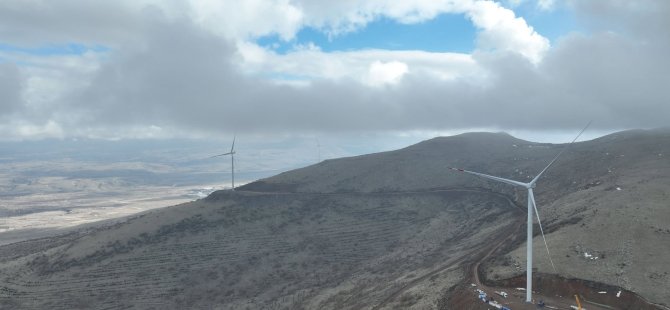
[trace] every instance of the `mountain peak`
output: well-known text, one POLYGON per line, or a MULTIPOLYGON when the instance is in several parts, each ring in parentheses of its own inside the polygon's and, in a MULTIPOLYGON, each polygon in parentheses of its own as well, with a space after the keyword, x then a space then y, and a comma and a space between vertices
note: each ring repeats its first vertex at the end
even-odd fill
POLYGON ((472 143, 486 143, 490 142, 511 143, 533 143, 515 137, 505 132, 469 132, 451 136, 444 136, 436 137, 423 142, 428 142, 430 141, 443 143, 441 142, 466 141, 472 143))

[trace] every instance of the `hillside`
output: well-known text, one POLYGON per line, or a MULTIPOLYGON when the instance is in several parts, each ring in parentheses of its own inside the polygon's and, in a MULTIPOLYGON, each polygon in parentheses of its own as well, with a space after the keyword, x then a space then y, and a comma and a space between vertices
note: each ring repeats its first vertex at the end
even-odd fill
MULTIPOLYGON (((234 192, 218 191, 203 200, 137 215, 125 222, 64 237, 29 241, 0 247, 0 307, 5 308, 28 308, 73 309, 133 307, 144 309, 184 308, 207 309, 308 309, 445 308, 445 294, 465 278, 465 265, 477 257, 485 246, 513 227, 526 214, 509 199, 525 205, 525 194, 507 186, 448 171, 445 167, 454 166, 520 180, 536 174, 563 146, 559 145, 532 143, 503 134, 474 133, 428 140, 400 150, 328 161, 251 183, 234 192)), ((634 291, 653 302, 670 304, 670 267, 665 263, 670 256, 670 210, 667 197, 670 186, 670 131, 664 130, 622 132, 572 146, 538 184, 536 198, 559 275, 607 283, 634 291), (600 259, 585 258, 585 252, 600 259)), ((482 267, 491 280, 521 274, 516 266, 525 264, 525 244, 519 242, 482 267)), ((542 273, 553 273, 542 247, 536 246, 536 267, 542 273)))
MULTIPOLYGON (((635 291, 650 299, 670 303, 670 267, 665 263, 670 256, 670 129, 624 131, 589 141, 574 144, 540 180, 535 195, 553 253, 553 257, 560 275, 607 283, 635 291), (586 258, 589 254, 599 259, 586 258)), ((506 134, 469 133, 457 136, 436 138, 396 151, 323 162, 317 165, 289 172, 248 185, 251 189, 279 188, 300 192, 323 191, 343 192, 359 190, 368 192, 387 191, 409 191, 431 188, 479 187, 511 195, 521 204, 525 204, 525 190, 467 175, 452 175, 444 167, 458 167, 522 181, 528 180, 544 167, 563 146, 528 142, 514 138, 506 134)), ((503 278, 521 274, 525 261, 525 242, 503 257, 487 266, 491 278, 503 278)), ((535 265, 541 273, 554 273, 543 249, 537 246, 535 265)), ((541 244, 541 237, 536 237, 535 244, 541 244)))
MULTIPOLYGON (((666 262, 670 257, 670 132, 660 131, 630 131, 611 135, 577 146, 573 156, 566 156, 566 161, 537 186, 541 189, 545 184, 555 192, 540 191, 541 203, 540 211, 543 216, 546 230, 553 231, 547 237, 559 275, 602 282, 638 292, 646 298, 670 305, 670 268, 666 262), (571 190, 563 193, 552 185, 562 184, 571 190), (564 167, 576 167, 572 169, 561 169, 564 167)), ((521 246, 489 266, 494 276, 507 277, 520 272, 512 267, 525 261, 525 248, 521 246)), ((554 273, 542 249, 536 248, 536 266, 540 272, 554 273)), ((540 245, 541 239, 536 237, 534 242, 540 245)))

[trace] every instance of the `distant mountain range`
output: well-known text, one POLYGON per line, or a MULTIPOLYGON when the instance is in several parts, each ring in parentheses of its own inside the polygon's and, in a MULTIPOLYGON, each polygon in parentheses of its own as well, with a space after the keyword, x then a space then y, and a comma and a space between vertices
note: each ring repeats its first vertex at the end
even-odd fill
MULTIPOLYGON (((509 232, 517 218, 526 214, 516 206, 525 204, 525 193, 509 186, 450 172, 447 167, 453 166, 522 181, 538 173, 565 145, 527 142, 503 133, 471 133, 431 139, 400 150, 326 161, 253 182, 232 191, 219 191, 202 200, 140 214, 124 222, 52 238, 28 241, 0 247, 0 308, 86 309, 90 308, 193 309, 445 309, 449 290, 465 279, 465 266, 499 235, 509 232)), ((630 290, 653 302, 670 305, 670 199, 670 130, 630 130, 573 145, 539 181, 535 196, 559 276, 600 282, 630 290)), ((525 243, 520 242, 482 265, 486 277, 493 280, 519 276, 525 263, 525 243)), ((540 273, 553 274, 543 247, 535 246, 536 266, 540 273)))

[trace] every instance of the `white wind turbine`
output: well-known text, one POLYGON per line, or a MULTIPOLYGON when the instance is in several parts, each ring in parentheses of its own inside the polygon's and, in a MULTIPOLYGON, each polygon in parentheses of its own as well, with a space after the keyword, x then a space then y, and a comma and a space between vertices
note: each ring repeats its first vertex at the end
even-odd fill
POLYGON ((535 202, 533 192, 533 188, 535 188, 538 180, 570 145, 572 145, 581 135, 591 123, 590 121, 573 140, 573 141, 560 151, 542 171, 529 182, 525 183, 503 178, 457 168, 453 168, 449 167, 449 169, 476 175, 481 177, 516 186, 527 188, 528 203, 527 208, 527 269, 526 273, 527 277, 526 292, 526 302, 532 302, 532 264, 533 258, 532 245, 533 233, 532 229, 533 223, 533 209, 535 212, 547 252, 552 266, 555 273, 556 271, 553 261, 551 258, 544 234, 539 215, 535 202))
POLYGON ((232 189, 234 192, 235 187, 234 176, 235 176, 234 169, 234 155, 235 153, 234 148, 236 136, 235 135, 231 146, 230 152, 229 152, 209 157, 212 158, 229 155, 231 156, 231 177, 232 189))

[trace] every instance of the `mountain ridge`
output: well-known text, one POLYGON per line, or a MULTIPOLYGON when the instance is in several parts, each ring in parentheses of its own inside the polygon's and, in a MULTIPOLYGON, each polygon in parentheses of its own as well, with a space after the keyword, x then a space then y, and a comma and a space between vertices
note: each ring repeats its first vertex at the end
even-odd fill
MULTIPOLYGON (((427 140, 400 150, 326 161, 242 186, 236 191, 218 191, 201 200, 141 214, 122 222, 49 245, 26 242, 19 258, 6 251, 16 251, 17 245, 0 247, 0 305, 7 307, 68 309, 134 306, 143 309, 187 307, 233 309, 255 308, 370 309, 383 303, 383 308, 444 308, 442 301, 449 290, 464 279, 463 266, 482 248, 524 214, 517 206, 525 204, 525 193, 509 186, 447 171, 448 165, 519 180, 537 174, 565 145, 528 142, 503 134, 476 133, 427 140), (396 296, 398 287, 412 286, 396 296)), ((606 283, 631 290, 654 302, 669 304, 670 271, 664 261, 670 254, 669 210, 666 199, 670 192, 670 130, 648 130, 617 133, 572 145, 538 183, 536 197, 550 247, 561 276, 606 283)), ((525 243, 520 244, 484 263, 480 270, 490 279, 518 276, 522 271, 514 266, 525 264, 525 243)), ((537 271, 552 274, 543 247, 535 246, 537 271)))

